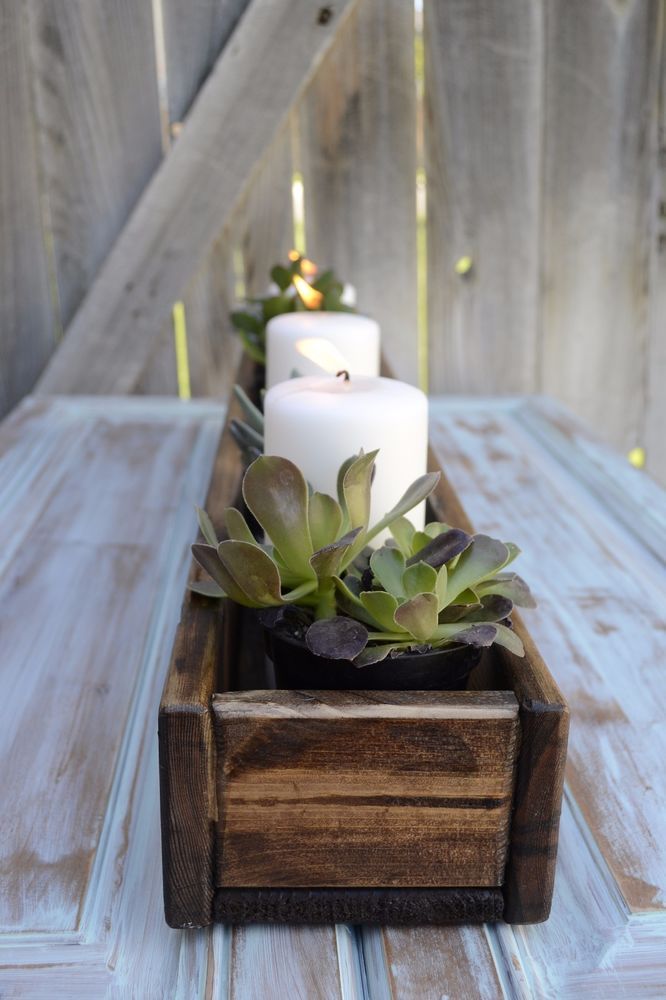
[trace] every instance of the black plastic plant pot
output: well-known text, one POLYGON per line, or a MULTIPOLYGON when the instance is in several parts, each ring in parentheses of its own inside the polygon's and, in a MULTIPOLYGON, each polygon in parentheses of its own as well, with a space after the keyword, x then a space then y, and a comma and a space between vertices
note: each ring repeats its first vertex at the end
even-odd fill
POLYGON ((339 690, 465 690, 471 670, 480 662, 482 650, 478 647, 462 645, 419 653, 401 654, 367 666, 359 667, 349 660, 326 658, 313 654, 302 640, 291 636, 283 631, 265 628, 266 649, 274 667, 276 688, 281 689, 339 690))

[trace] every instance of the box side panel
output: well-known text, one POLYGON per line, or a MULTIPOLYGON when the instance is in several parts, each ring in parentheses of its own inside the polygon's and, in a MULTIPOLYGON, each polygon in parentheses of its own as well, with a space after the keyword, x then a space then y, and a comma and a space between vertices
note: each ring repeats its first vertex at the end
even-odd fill
POLYGON ((504 880, 518 731, 516 700, 506 694, 507 706, 483 718, 471 703, 448 718, 422 718, 407 704, 402 719, 394 702, 383 710, 375 691, 371 716, 354 714, 353 697, 345 691, 346 710, 341 706, 333 717, 322 716, 322 707, 312 692, 308 706, 297 692, 280 692, 283 716, 265 715, 265 706, 259 702, 254 716, 246 699, 241 712, 217 698, 214 707, 218 753, 218 798, 220 813, 218 828, 217 885, 238 887, 427 886, 498 886, 504 880), (285 700, 292 695, 299 714, 289 715, 285 700))

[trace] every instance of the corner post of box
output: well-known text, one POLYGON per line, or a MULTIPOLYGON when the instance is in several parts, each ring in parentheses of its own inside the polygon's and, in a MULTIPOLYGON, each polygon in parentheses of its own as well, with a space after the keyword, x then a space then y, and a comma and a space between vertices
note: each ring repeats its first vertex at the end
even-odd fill
POLYGON ((546 920, 550 912, 553 895, 569 725, 569 710, 565 702, 546 702, 524 698, 520 704, 521 747, 518 755, 508 861, 504 887, 504 920, 510 923, 538 923, 546 920))
POLYGON ((222 617, 218 602, 189 595, 185 602, 160 707, 158 729, 164 899, 166 922, 175 929, 207 926, 213 919, 215 836, 217 817, 216 784, 215 780, 216 756, 212 712, 212 701, 222 640, 222 617), (192 613, 192 602, 197 602, 196 613, 192 613))

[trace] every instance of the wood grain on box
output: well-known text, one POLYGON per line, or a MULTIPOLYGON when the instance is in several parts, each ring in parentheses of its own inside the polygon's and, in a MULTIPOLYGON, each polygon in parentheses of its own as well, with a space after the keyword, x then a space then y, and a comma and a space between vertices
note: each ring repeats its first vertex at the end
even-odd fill
POLYGON ((518 729, 516 700, 512 693, 438 692, 429 693, 261 691, 217 695, 213 702, 218 750, 218 796, 219 806, 217 876, 219 886, 257 887, 396 886, 494 886, 502 884, 506 857, 518 729))

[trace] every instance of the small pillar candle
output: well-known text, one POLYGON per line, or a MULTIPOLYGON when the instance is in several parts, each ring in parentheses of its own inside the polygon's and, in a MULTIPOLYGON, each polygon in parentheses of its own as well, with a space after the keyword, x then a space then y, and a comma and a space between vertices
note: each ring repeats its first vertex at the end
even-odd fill
POLYGON ((268 388, 291 378, 295 370, 303 376, 321 374, 321 367, 298 351, 298 341, 320 337, 333 345, 345 360, 345 367, 352 377, 356 375, 378 376, 380 366, 380 329, 378 323, 371 318, 352 313, 313 311, 280 314, 269 321, 266 331, 266 383, 268 388))
MULTIPOLYGON (((426 395, 417 388, 393 379, 351 375, 348 381, 342 376, 309 376, 282 382, 267 391, 264 404, 265 424, 265 454, 287 457, 298 466, 314 489, 337 497, 337 474, 341 463, 363 449, 366 453, 379 448, 373 485, 370 526, 376 522, 395 505, 412 482, 427 471, 428 404, 426 395)), ((407 515, 417 529, 423 529, 426 504, 422 503, 407 515)), ((378 546, 387 536, 383 532, 371 543, 378 546)))

